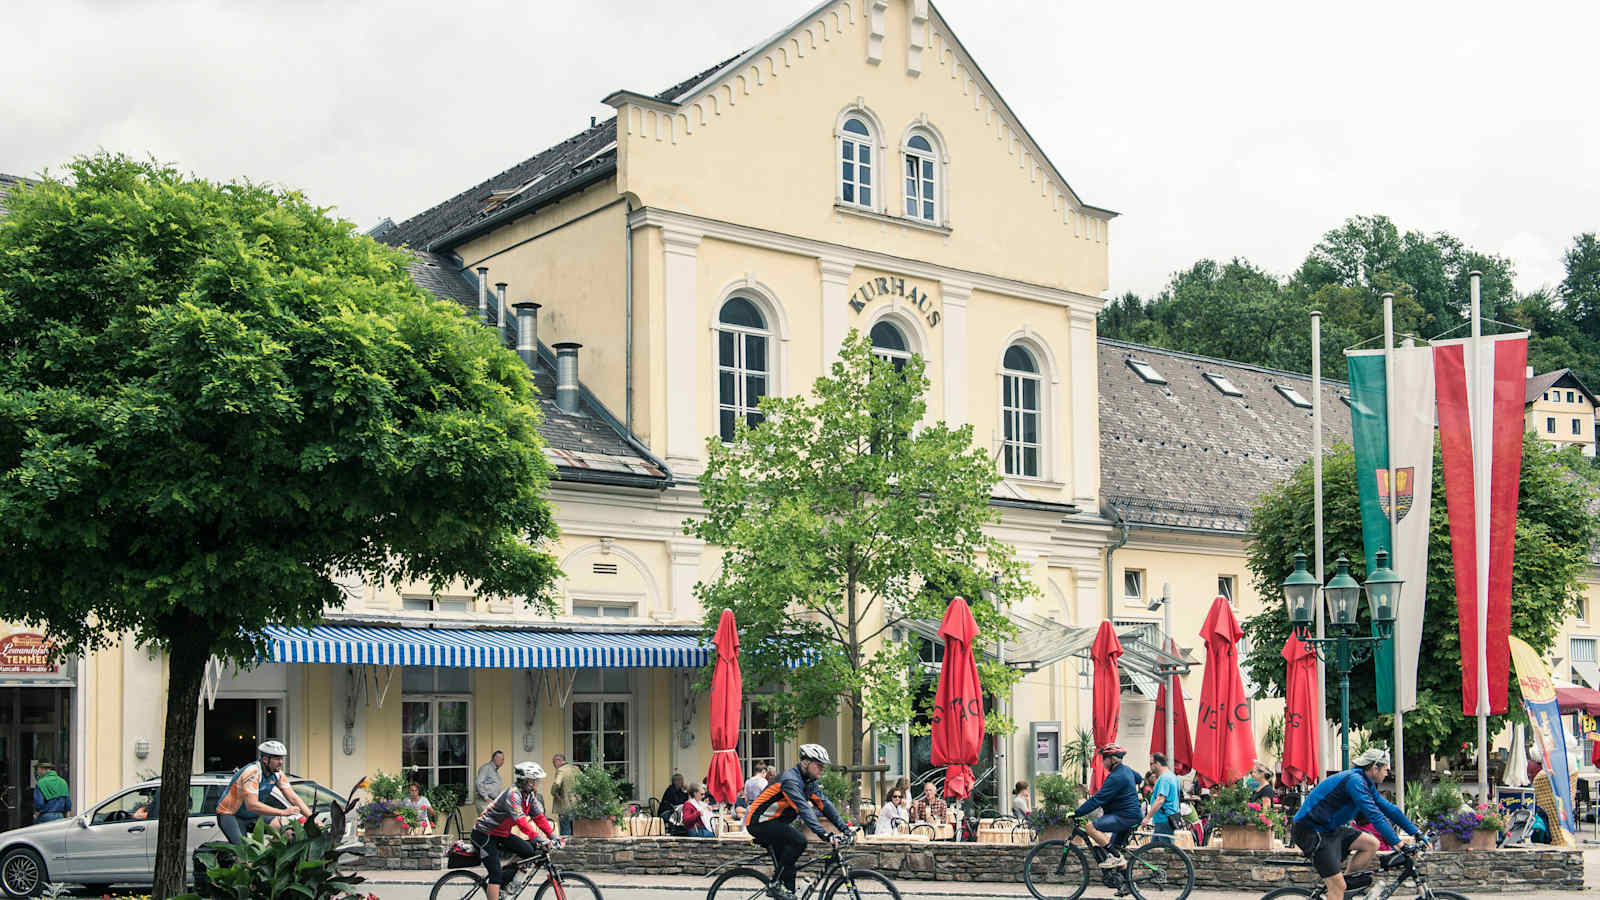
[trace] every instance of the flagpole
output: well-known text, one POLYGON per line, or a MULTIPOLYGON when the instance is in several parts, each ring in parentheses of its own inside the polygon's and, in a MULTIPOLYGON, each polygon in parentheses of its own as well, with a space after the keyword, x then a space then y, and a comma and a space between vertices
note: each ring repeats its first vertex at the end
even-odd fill
MULTIPOLYGON (((1386 292, 1383 296, 1384 310, 1385 385, 1387 433, 1384 438, 1388 447, 1388 477, 1390 497, 1388 516, 1390 535, 1388 551, 1391 559, 1398 559, 1397 536, 1397 512, 1399 501, 1398 483, 1396 477, 1394 432, 1396 420, 1393 318, 1394 295, 1386 292)), ((1403 716, 1401 698, 1402 665, 1400 648, 1402 643, 1399 632, 1395 630, 1390 639, 1393 667, 1392 699, 1394 711, 1392 769, 1395 780, 1395 798, 1402 803, 1405 796, 1403 745, 1403 716)))
MULTIPOLYGON (((1321 312, 1314 309, 1311 313, 1311 354, 1313 441, 1315 575, 1319 586, 1325 584, 1323 540, 1323 482, 1321 352, 1321 312)), ((1319 653, 1316 662, 1317 672, 1316 688, 1317 696, 1317 740, 1319 756, 1319 771, 1313 773, 1313 781, 1321 781, 1329 757, 1326 712, 1326 664, 1319 653)), ((1319 641, 1325 638, 1324 603, 1314 603, 1316 636, 1319 641)))
POLYGON ((1472 366, 1468 382, 1473 407, 1470 411, 1473 448, 1475 537, 1476 555, 1476 647, 1477 702, 1478 802, 1488 803, 1488 738, 1487 719, 1490 706, 1487 664, 1487 607, 1489 544, 1490 411, 1492 407, 1492 383, 1486 391, 1481 375, 1484 361, 1481 312, 1480 271, 1469 272, 1470 287, 1472 366))

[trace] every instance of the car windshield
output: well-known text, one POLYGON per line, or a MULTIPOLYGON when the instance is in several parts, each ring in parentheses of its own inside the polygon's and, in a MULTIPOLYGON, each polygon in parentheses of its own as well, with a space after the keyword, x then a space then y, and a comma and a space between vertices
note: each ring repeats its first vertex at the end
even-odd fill
POLYGON ((156 815, 156 805, 157 791, 156 787, 143 787, 122 794, 107 801, 96 808, 91 817, 90 825, 102 825, 123 821, 147 819, 156 815))

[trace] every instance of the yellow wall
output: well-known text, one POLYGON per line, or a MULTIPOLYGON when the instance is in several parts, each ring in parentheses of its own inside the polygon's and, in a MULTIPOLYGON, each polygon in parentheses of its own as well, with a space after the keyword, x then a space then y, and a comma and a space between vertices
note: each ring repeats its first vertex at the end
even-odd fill
POLYGON ((1585 455, 1594 455, 1596 433, 1596 409, 1581 391, 1565 388, 1553 388, 1529 404, 1526 415, 1526 428, 1542 440, 1562 447, 1577 445, 1585 447, 1585 455), (1579 421, 1579 434, 1573 434, 1571 422, 1579 421), (1547 427, 1549 418, 1555 419, 1555 429, 1552 433, 1547 427), (1570 390, 1574 395, 1574 402, 1566 403, 1565 396, 1570 390))

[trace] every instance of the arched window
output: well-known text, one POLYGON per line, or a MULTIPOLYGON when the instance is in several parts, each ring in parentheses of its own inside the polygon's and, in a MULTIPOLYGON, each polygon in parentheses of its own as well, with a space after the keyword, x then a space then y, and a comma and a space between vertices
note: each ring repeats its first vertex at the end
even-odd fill
POLYGON ((750 300, 736 296, 727 300, 720 309, 717 330, 718 352, 718 395, 719 429, 722 440, 733 441, 736 423, 741 417, 752 428, 764 419, 758 409, 759 400, 768 394, 770 327, 758 308, 750 300))
POLYGON ((911 355, 907 341, 901 330, 894 323, 884 320, 874 324, 869 333, 874 355, 890 363, 897 372, 903 370, 911 355))
POLYGON ((1040 367, 1033 354, 1023 346, 1014 344, 1007 349, 1002 361, 1002 421, 1003 427, 1002 460, 1004 474, 1038 478, 1040 474, 1041 439, 1041 388, 1040 367))
POLYGON ((905 216, 933 223, 938 223, 938 192, 937 175, 939 163, 932 140, 924 132, 913 132, 907 140, 903 152, 904 156, 905 216))
POLYGON ((839 140, 841 172, 840 199, 842 203, 873 209, 872 189, 873 185, 873 135, 865 119, 860 116, 852 115, 847 117, 840 127, 839 140))

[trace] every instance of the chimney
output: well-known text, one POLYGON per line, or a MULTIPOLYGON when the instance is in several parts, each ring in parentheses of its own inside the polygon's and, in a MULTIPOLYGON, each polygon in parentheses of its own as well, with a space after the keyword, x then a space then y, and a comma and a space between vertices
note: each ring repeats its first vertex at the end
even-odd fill
POLYGON ((517 353, 531 368, 537 364, 537 312, 541 305, 530 300, 523 300, 514 304, 517 332, 517 353))
POLYGON ((1534 376, 1534 367, 1530 365, 1526 367, 1526 377, 1530 379, 1534 376))
POLYGON ((578 352, 582 345, 576 342, 565 341, 556 343, 553 348, 556 354, 556 406, 565 413, 576 414, 579 410, 578 352))
POLYGON ((500 340, 504 344, 507 330, 506 315, 507 308, 506 303, 506 293, 507 283, 499 282, 495 284, 497 296, 496 319, 500 340))
POLYGON ((478 303, 480 324, 488 325, 487 309, 488 305, 488 286, 487 279, 488 268, 479 266, 476 270, 478 277, 478 303))

